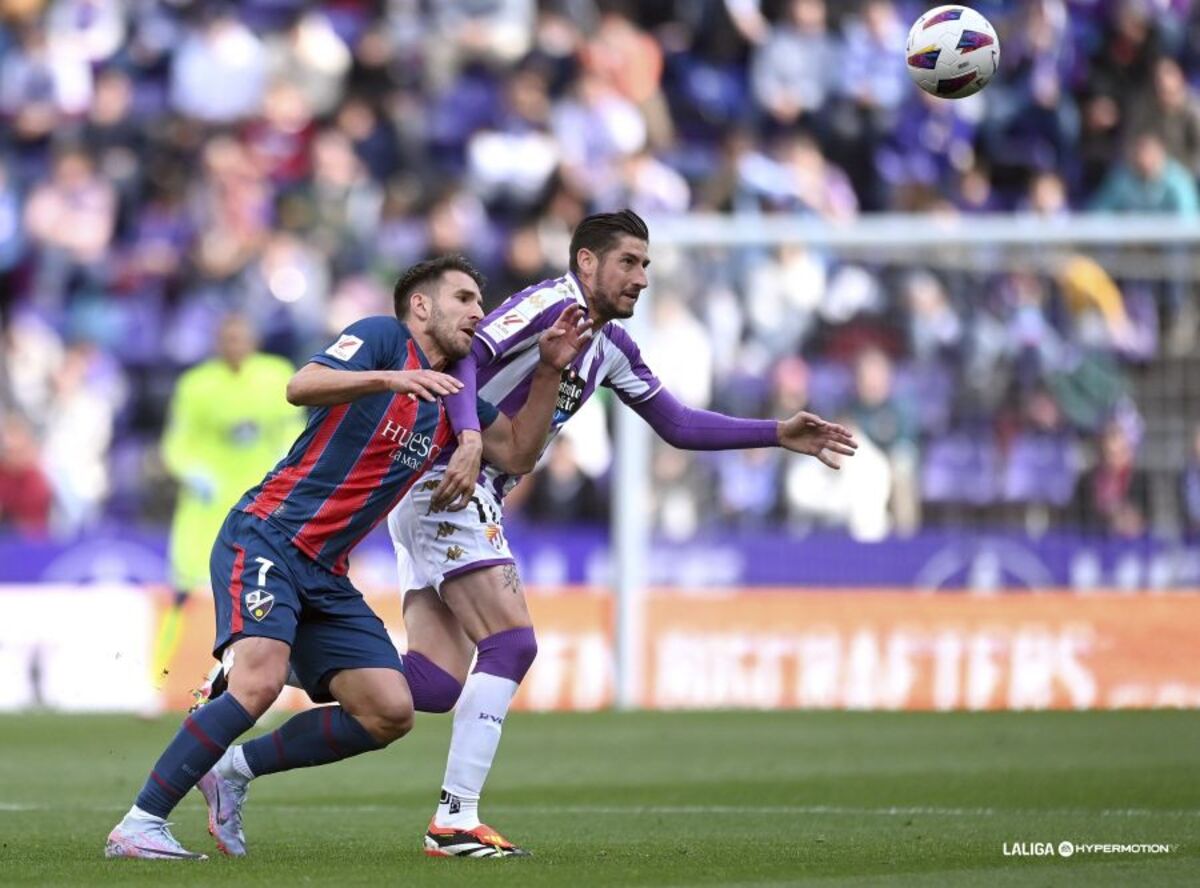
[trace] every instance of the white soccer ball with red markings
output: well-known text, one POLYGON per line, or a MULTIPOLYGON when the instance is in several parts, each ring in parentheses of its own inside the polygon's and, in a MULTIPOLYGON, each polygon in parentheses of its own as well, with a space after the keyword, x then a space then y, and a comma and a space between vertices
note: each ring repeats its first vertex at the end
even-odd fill
POLYGON ((1000 48, 996 32, 988 20, 979 12, 962 6, 948 5, 934 8, 923 14, 909 32, 906 48, 907 71, 920 88, 934 96, 956 99, 973 95, 983 89, 993 77, 999 64, 1000 48))

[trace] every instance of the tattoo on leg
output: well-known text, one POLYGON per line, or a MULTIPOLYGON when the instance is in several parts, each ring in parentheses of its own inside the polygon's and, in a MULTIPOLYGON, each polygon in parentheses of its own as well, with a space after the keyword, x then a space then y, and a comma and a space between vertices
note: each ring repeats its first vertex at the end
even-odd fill
POLYGON ((504 587, 514 594, 521 593, 521 581, 515 564, 505 564, 502 569, 503 583, 504 587))

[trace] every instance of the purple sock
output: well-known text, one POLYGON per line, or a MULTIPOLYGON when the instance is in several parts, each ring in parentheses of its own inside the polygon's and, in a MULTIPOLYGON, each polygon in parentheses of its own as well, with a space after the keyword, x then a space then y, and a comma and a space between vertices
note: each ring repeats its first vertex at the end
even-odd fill
POLYGON ((454 677, 419 652, 411 651, 403 656, 404 669, 415 709, 422 712, 439 713, 447 712, 454 707, 463 688, 462 684, 454 677))
POLYGON ((477 660, 473 672, 480 672, 511 680, 519 684, 534 661, 538 650, 533 627, 520 627, 493 634, 481 640, 477 646, 477 660))
POLYGON ((228 691, 187 717, 174 738, 157 761, 135 803, 141 809, 164 819, 180 800, 221 757, 230 743, 254 724, 254 720, 228 691))
POLYGON ((242 748, 247 764, 255 776, 330 763, 382 747, 354 717, 345 712, 339 704, 307 710, 291 718, 278 729, 244 744, 242 748))

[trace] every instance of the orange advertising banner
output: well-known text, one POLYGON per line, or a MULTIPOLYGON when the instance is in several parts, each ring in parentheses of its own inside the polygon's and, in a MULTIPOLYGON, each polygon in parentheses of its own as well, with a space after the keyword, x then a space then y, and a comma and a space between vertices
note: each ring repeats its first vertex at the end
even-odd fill
POLYGON ((989 596, 895 592, 816 593, 775 590, 704 599, 658 596, 649 599, 646 629, 646 705, 656 708, 732 707, 943 710, 1052 709, 1200 706, 1200 596, 1017 594, 989 596))
MULTIPOLYGON (((803 708, 932 710, 1067 709, 1145 707, 1200 707, 1200 595, 1162 595, 1031 593, 988 596, 882 591, 751 590, 693 594, 658 589, 647 597, 644 611, 643 704, 650 708, 803 708)), ((528 596, 538 634, 539 654, 516 699, 518 708, 541 710, 590 710, 612 705, 616 681, 612 598, 602 589, 575 589, 528 596)), ((165 681, 165 702, 171 709, 186 706, 193 688, 212 662, 207 649, 212 627, 211 602, 196 600, 189 607, 185 644, 165 681)), ((406 645, 398 595, 368 594, 402 651, 406 645)), ((282 703, 290 708, 306 705, 304 694, 295 690, 282 703)))

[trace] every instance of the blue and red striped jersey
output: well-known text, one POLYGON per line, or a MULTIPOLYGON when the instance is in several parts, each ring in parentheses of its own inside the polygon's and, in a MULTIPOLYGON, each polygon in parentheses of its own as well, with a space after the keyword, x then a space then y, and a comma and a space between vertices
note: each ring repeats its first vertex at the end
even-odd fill
MULTIPOLYGON (((287 454, 259 485, 247 492, 235 508, 268 522, 286 534, 301 552, 336 574, 347 573, 349 552, 391 509, 433 463, 440 451, 453 439, 440 399, 433 403, 393 393, 379 393, 344 404, 312 409, 306 427, 287 454)), ((352 371, 428 369, 429 363, 406 326, 395 317, 375 316, 351 324, 331 346, 310 360, 334 369, 352 371)), ((481 424, 486 427, 496 418, 497 410, 489 403, 478 401, 481 424)))

